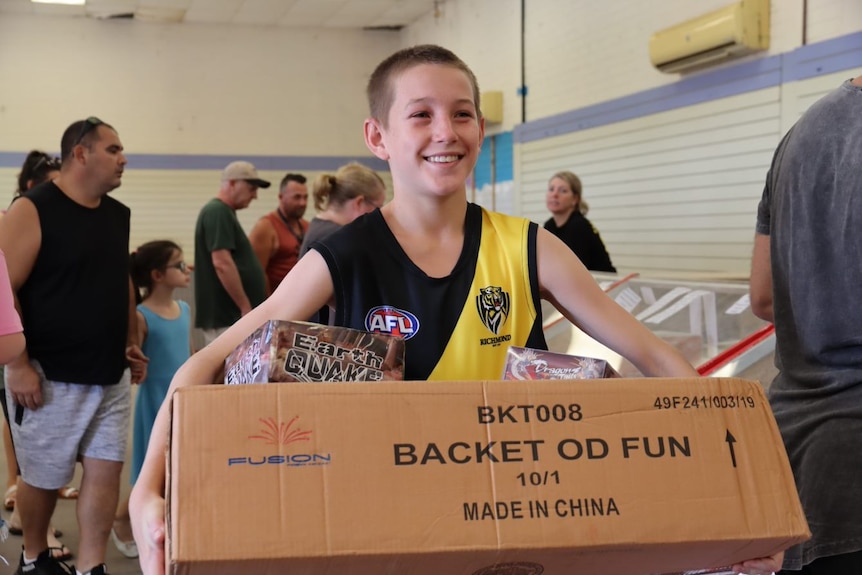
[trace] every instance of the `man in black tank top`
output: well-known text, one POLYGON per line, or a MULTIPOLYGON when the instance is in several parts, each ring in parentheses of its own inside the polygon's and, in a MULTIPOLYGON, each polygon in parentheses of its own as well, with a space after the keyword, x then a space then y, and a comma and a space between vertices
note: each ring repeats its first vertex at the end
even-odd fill
POLYGON ((17 573, 58 573, 62 569, 51 556, 45 535, 57 496, 57 490, 72 478, 76 460, 81 460, 84 470, 81 490, 91 495, 77 501, 81 545, 77 555, 81 573, 103 574, 107 536, 116 505, 129 422, 130 364, 138 382, 145 374, 145 359, 136 342, 134 299, 128 272, 130 209, 106 195, 120 185, 126 160, 117 132, 109 125, 93 117, 69 125, 62 138, 60 177, 36 187, 12 205, 0 222, 0 248, 6 253, 10 277, 27 338, 26 351, 6 367, 7 398, 12 412, 12 431, 22 475, 17 500, 24 525, 24 549, 17 573))

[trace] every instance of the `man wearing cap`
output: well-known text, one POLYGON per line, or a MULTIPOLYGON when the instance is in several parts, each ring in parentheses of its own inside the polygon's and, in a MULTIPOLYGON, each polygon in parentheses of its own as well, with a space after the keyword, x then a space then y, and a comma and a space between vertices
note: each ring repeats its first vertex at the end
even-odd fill
POLYGON ((249 239, 258 258, 265 271, 268 294, 275 290, 286 275, 297 263, 301 246, 309 224, 303 217, 307 208, 308 194, 305 175, 289 173, 284 176, 280 184, 277 209, 262 217, 250 232, 249 239))
POLYGON ((196 327, 201 328, 207 345, 236 321, 265 299, 266 291, 264 272, 236 215, 236 210, 246 208, 257 195, 257 188, 268 188, 271 183, 260 178, 254 166, 250 162, 236 161, 229 164, 223 171, 219 193, 202 208, 198 217, 195 230, 195 279, 196 327))

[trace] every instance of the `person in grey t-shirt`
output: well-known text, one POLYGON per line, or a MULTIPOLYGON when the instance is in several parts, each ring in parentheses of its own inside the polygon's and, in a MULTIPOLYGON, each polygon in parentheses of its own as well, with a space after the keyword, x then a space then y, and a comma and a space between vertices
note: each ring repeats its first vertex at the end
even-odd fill
POLYGON ((759 205, 751 277, 751 301, 754 314, 775 323, 777 341, 775 359, 779 372, 770 389, 770 401, 790 459, 799 493, 813 536, 811 540, 786 551, 783 573, 846 575, 862 573, 862 314, 862 149, 862 76, 850 80, 811 106, 778 145, 759 205))

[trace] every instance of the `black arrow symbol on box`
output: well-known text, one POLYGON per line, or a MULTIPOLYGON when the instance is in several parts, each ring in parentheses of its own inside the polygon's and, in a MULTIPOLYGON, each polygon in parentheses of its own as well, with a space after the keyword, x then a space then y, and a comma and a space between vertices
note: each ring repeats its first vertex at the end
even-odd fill
POLYGON ((734 443, 737 441, 728 429, 727 431, 725 440, 728 444, 733 466, 735 469, 737 466, 734 447, 734 443))

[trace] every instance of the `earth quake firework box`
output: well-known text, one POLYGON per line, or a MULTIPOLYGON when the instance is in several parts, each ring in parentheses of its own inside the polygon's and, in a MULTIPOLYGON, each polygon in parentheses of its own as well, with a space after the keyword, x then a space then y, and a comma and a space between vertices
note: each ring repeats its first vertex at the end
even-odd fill
POLYGON ((305 322, 270 320, 262 325, 230 354, 225 362, 225 384, 283 382, 378 381, 403 379, 404 353, 404 342, 403 338, 340 327, 328 326, 305 322))
POLYGON ((733 379, 643 379, 509 381, 312 383, 301 385, 199 386, 181 388, 173 396, 168 482, 168 573, 221 575, 240 573, 319 575, 645 575, 722 567, 743 559, 772 554, 809 537, 780 435, 759 383, 733 379))
POLYGON ((502 376, 503 380, 585 379, 610 378, 617 378, 621 376, 606 360, 587 357, 575 356, 542 350, 513 346, 509 346, 502 376))

